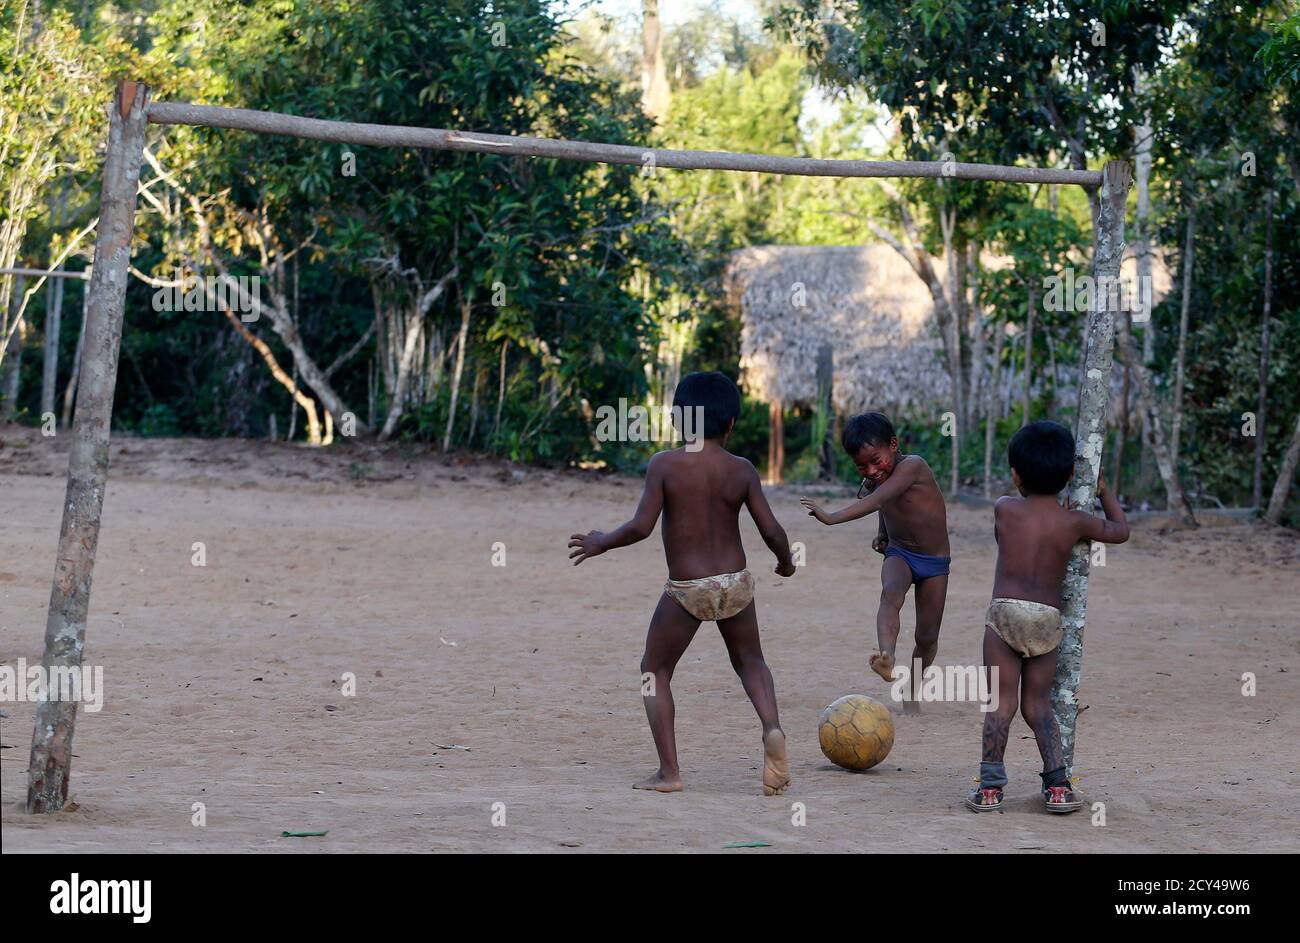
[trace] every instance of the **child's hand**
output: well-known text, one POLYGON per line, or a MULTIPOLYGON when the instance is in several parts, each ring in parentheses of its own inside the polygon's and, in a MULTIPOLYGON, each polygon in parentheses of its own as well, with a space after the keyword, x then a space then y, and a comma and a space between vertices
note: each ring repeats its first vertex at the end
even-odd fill
POLYGON ((808 511, 809 515, 814 517, 824 524, 828 523, 828 519, 829 515, 815 502, 811 498, 804 497, 800 499, 800 504, 808 511))
POLYGON ((774 571, 778 575, 784 577, 790 577, 794 575, 796 571, 796 567, 792 561, 785 561, 787 562, 777 564, 774 571))
POLYGON ((874 551, 883 555, 887 549, 889 539, 887 535, 879 535, 873 539, 871 546, 874 551))
POLYGON ((592 531, 586 534, 572 534, 568 546, 574 549, 570 556, 576 566, 586 559, 605 553, 606 549, 601 542, 604 532, 592 531))

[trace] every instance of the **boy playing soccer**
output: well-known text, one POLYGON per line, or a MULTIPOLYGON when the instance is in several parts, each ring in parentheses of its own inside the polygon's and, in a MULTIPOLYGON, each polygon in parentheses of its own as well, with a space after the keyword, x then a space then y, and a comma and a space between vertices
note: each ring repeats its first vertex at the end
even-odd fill
POLYGON ((643 699, 660 762, 659 771, 633 787, 669 793, 683 789, 675 744, 674 705, 670 684, 674 669, 702 621, 716 621, 731 661, 762 723, 765 760, 762 781, 764 795, 780 795, 790 783, 783 731, 779 724, 773 681, 761 649, 753 597, 754 581, 747 568, 739 527, 739 511, 746 506, 766 544, 776 556, 776 573, 787 578, 795 573, 787 536, 771 511, 753 465, 724 448, 740 411, 740 394, 734 383, 721 373, 691 373, 679 382, 674 397, 675 420, 681 416, 686 447, 657 453, 648 465, 643 495, 633 518, 610 533, 573 534, 569 542, 575 565, 614 548, 630 545, 649 537, 663 511, 663 540, 669 576, 650 624, 641 669, 649 693, 643 699), (688 417, 702 415, 702 427, 689 434, 688 417))
MULTIPOLYGON (((916 629, 911 668, 919 658, 922 672, 934 661, 946 598, 950 556, 944 499, 929 465, 918 455, 898 455, 899 444, 890 421, 881 413, 869 412, 851 417, 844 426, 840 443, 863 479, 858 501, 840 512, 828 513, 812 500, 802 497, 801 504, 822 523, 830 525, 855 520, 879 510, 879 530, 871 548, 885 557, 881 572, 882 592, 877 617, 878 651, 870 659, 870 667, 888 681, 893 681, 895 650, 900 629, 899 614, 909 588, 915 584, 916 629), (861 497, 862 488, 868 488, 868 495, 861 497)), ((920 688, 919 672, 912 679, 914 692, 920 688)))
POLYGON ((1009 444, 1009 459, 1019 498, 1004 496, 993 507, 998 556, 992 602, 987 612, 983 646, 984 666, 997 668, 998 710, 985 714, 980 784, 965 800, 968 807, 978 812, 1000 809, 1007 778, 1003 759, 1019 693, 1021 714, 1034 733, 1044 764, 1042 792, 1049 812, 1073 812, 1083 805, 1070 786, 1063 758, 1058 725, 1049 700, 1062 634, 1060 604, 1062 582, 1073 547, 1081 540, 1120 544, 1127 540, 1130 532, 1120 505, 1099 478, 1098 492, 1105 514, 1104 520, 1082 510, 1069 510, 1056 499, 1068 483, 1074 467, 1075 445, 1072 434, 1058 423, 1040 420, 1020 429, 1009 444))

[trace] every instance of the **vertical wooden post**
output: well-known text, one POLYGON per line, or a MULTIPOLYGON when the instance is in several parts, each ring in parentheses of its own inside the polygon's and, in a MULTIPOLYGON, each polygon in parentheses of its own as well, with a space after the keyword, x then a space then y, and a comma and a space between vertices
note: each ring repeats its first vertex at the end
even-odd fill
POLYGON ((813 428, 818 428, 819 423, 825 423, 824 431, 820 442, 815 444, 819 470, 819 477, 825 480, 833 480, 835 476, 835 460, 833 438, 834 417, 833 412, 833 399, 834 365, 833 348, 831 344, 827 343, 819 346, 816 367, 817 397, 818 416, 813 428))
POLYGON ((783 403, 774 399, 769 405, 769 423, 768 482, 774 484, 781 484, 784 456, 783 403))
MULTIPOLYGON (((86 333, 59 544, 47 622, 42 664, 48 678, 52 668, 80 671, 91 585, 108 467, 111 414, 116 381, 139 172, 144 148, 147 88, 138 82, 120 81, 109 117, 109 137, 101 190, 101 208, 87 310, 86 333)), ((77 702, 49 699, 38 703, 28 775, 27 812, 35 813, 58 812, 67 800, 77 702)))
MULTIPOLYGON (((1093 259, 1094 303, 1089 312, 1077 416, 1075 470, 1068 489, 1070 504, 1090 511, 1094 502, 1104 443, 1114 345, 1116 312, 1120 293, 1116 290, 1124 244, 1125 203, 1132 182, 1130 166, 1124 161, 1110 161, 1104 167, 1093 259)), ((1064 631, 1051 696, 1052 706, 1060 729, 1063 758, 1072 775, 1078 710, 1077 695, 1081 679, 1090 554, 1090 545, 1084 541, 1074 547, 1062 590, 1062 622, 1064 631)))
POLYGON ((54 278, 50 286, 45 319, 43 363, 40 409, 43 421, 44 414, 54 412, 56 394, 59 340, 61 327, 61 315, 65 280, 61 278, 54 278))

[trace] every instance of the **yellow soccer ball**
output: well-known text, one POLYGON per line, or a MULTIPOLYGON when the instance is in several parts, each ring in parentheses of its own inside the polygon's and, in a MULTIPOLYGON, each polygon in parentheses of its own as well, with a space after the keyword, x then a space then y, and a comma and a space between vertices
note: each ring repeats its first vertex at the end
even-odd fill
POLYGON ((891 714, 883 704, 865 695, 851 694, 837 699, 822 712, 819 725, 819 740, 822 751, 828 759, 842 768, 858 771, 868 770, 885 759, 894 744, 894 727, 891 714))

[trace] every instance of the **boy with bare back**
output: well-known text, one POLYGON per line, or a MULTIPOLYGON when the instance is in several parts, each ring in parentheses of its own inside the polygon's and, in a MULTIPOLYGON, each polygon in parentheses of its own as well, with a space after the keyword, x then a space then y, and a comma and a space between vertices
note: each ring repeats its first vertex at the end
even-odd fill
POLYGON ((895 650, 900 629, 900 611, 909 588, 915 585, 916 629, 911 663, 913 698, 904 708, 916 711, 921 674, 935 659, 945 602, 951 560, 944 499, 931 470, 923 458, 916 455, 898 455, 899 444, 890 420, 878 412, 868 412, 851 417, 844 426, 840 442, 862 477, 858 501, 837 513, 826 512, 813 500, 802 497, 801 504, 824 525, 847 523, 879 510, 879 529, 871 548, 884 556, 881 573, 882 591, 877 617, 878 652, 870 657, 870 667, 888 681, 894 681, 895 650))
POLYGON ((1011 440, 1009 452, 1013 481, 1021 497, 1000 497, 993 510, 998 556, 992 602, 987 612, 983 646, 984 666, 997 669, 998 709, 985 714, 979 786, 966 797, 966 805, 976 813, 1000 809, 1007 778, 1003 758, 1019 695, 1021 712, 1035 736, 1045 768, 1041 776, 1044 801, 1049 812, 1068 813, 1083 805, 1070 786, 1062 752, 1058 726, 1049 698, 1062 636, 1060 605, 1062 584, 1074 545, 1084 540, 1118 544, 1127 540, 1130 531, 1119 503, 1099 479, 1098 492, 1106 519, 1060 505, 1057 496, 1067 486, 1074 467, 1075 445, 1072 434, 1057 422, 1041 421, 1024 426, 1011 440))
POLYGON ((782 794, 790 783, 784 736, 779 721, 772 677, 761 649, 753 597, 754 581, 747 568, 739 527, 740 509, 747 508, 767 546, 776 554, 776 573, 787 578, 795 573, 787 536, 771 511, 753 465, 724 448, 740 411, 740 395, 734 383, 722 373, 689 373, 677 386, 673 404, 675 421, 681 419, 685 447, 657 453, 648 465, 643 495, 633 518, 610 533, 573 534, 568 545, 575 565, 614 548, 630 545, 650 536, 662 511, 664 519, 662 535, 669 576, 650 624, 641 669, 648 693, 642 698, 660 761, 659 770, 633 788, 673 793, 683 788, 675 743, 674 704, 670 683, 675 667, 702 621, 716 621, 734 667, 762 723, 765 760, 762 781, 764 795, 782 794), (690 416, 703 417, 692 430, 690 416))

